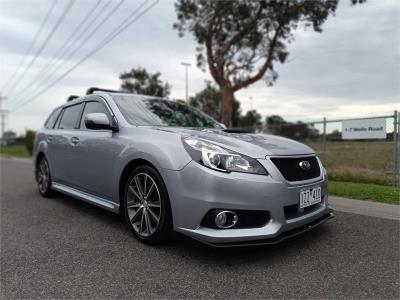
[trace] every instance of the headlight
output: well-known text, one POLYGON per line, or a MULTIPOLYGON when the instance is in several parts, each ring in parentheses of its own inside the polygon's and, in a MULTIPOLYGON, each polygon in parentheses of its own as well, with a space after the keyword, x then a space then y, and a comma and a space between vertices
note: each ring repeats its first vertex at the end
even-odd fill
POLYGON ((324 177, 325 178, 327 179, 328 177, 327 171, 325 167, 323 166, 322 162, 318 156, 317 159, 319 163, 319 164, 321 167, 324 177))
POLYGON ((268 175, 267 171, 262 166, 258 161, 254 159, 228 150, 216 145, 191 137, 183 138, 184 145, 188 152, 195 161, 200 163, 209 168, 225 172, 240 172, 264 175, 268 175))

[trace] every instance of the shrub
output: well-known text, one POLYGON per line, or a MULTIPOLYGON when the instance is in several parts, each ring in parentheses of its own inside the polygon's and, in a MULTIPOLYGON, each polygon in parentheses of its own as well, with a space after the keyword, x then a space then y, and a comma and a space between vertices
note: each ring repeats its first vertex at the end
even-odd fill
POLYGON ((26 130, 25 140, 25 144, 26 148, 30 154, 31 156, 33 151, 33 146, 35 138, 36 132, 32 130, 26 130))

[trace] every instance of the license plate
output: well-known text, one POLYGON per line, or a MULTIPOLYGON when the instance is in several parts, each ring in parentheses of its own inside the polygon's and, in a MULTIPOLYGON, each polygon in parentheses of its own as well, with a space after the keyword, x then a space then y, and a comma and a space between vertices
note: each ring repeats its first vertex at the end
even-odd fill
POLYGON ((315 187, 317 188, 307 189, 300 191, 300 208, 304 208, 321 202, 321 187, 315 187))

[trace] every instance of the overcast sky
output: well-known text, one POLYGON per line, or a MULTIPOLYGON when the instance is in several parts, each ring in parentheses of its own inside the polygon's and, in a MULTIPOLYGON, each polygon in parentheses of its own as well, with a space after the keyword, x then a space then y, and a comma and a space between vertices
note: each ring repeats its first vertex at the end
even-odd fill
MULTIPOLYGON (((162 0, 142 18, 48 91, 30 103, 22 106, 29 98, 76 63, 92 49, 142 2, 138 1, 125 1, 91 38, 86 40, 82 48, 66 62, 56 61, 60 65, 49 81, 40 82, 39 72, 63 45, 87 13, 96 5, 95 15, 108 0, 103 0, 97 5, 98 0, 75 1, 65 18, 31 68, 16 85, 7 81, 13 74, 38 30, 51 4, 52 0, 0 0, 0 55, 1 59, 0 82, 0 91, 3 96, 7 96, 6 107, 11 110, 7 127, 21 133, 27 128, 37 129, 52 109, 65 101, 68 95, 75 94, 82 95, 89 86, 119 89, 119 73, 141 65, 151 72, 161 71, 163 79, 172 85, 171 98, 183 99, 185 94, 183 61, 193 65, 189 70, 189 94, 193 95, 204 87, 204 80, 211 80, 211 76, 195 67, 195 44, 190 34, 180 39, 172 26, 175 20, 174 1, 162 0), (26 88, 34 79, 36 83, 30 89, 26 88)), ((261 81, 236 94, 244 112, 252 107, 264 115, 278 114, 290 120, 317 120, 324 116, 328 118, 370 116, 393 113, 395 109, 400 110, 400 0, 369 0, 363 5, 351 6, 349 0, 341 0, 335 17, 331 17, 324 25, 322 34, 300 29, 295 33, 295 41, 289 46, 290 54, 288 62, 277 66, 279 78, 273 87, 268 87, 261 81)), ((50 32, 69 2, 58 0, 50 17, 20 72, 13 78, 18 78, 50 32)), ((110 2, 99 20, 119 4, 119 0, 110 2)))

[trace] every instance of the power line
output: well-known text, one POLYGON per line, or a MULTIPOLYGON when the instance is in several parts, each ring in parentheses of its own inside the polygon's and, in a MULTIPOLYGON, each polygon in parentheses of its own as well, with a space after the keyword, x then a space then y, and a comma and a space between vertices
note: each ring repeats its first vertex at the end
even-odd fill
MULTIPOLYGON (((65 52, 70 50, 74 45, 75 42, 80 39, 85 32, 91 27, 92 21, 96 19, 104 10, 110 3, 111 1, 108 2, 95 17, 91 21, 90 17, 96 10, 99 5, 103 0, 98 0, 94 5, 88 12, 81 21, 72 31, 71 35, 67 38, 65 43, 60 47, 52 58, 47 62, 45 66, 42 67, 40 71, 37 72, 35 78, 39 78, 46 75, 46 73, 57 59, 60 59, 65 52), (84 28, 85 28, 82 34, 75 38, 74 37, 84 28), (87 27, 83 27, 86 22, 88 22, 87 27)), ((27 92, 34 85, 37 80, 33 79, 29 84, 24 87, 20 89, 22 94, 27 92)))
POLYGON ((93 49, 79 61, 71 67, 63 74, 56 79, 39 92, 37 93, 26 101, 22 103, 19 107, 16 107, 13 111, 17 110, 19 108, 23 107, 34 100, 56 84, 63 79, 75 69, 85 61, 96 53, 108 44, 116 37, 124 31, 131 25, 138 20, 159 2, 159 0, 156 0, 150 5, 136 16, 135 15, 147 1, 145 1, 141 4, 139 8, 135 10, 132 14, 130 14, 129 18, 134 18, 129 21, 125 20, 112 32, 104 39, 93 49))
MULTIPOLYGON (((56 74, 58 69, 61 69, 62 65, 63 67, 67 61, 79 50, 80 50, 85 43, 84 42, 88 40, 96 33, 107 20, 116 10, 120 6, 122 2, 120 2, 100 23, 97 27, 92 30, 85 38, 83 42, 79 45, 70 53, 69 53, 68 57, 63 60, 52 73, 47 75, 38 85, 38 86, 37 90, 36 88, 33 93, 35 93, 40 89, 41 85, 47 81, 49 79, 55 74, 56 74)), ((148 0, 146 0, 135 10, 121 23, 110 33, 106 36, 108 37, 109 36, 116 31, 116 29, 120 28, 123 24, 138 12, 148 0)), ((103 39, 95 48, 99 46, 104 40, 104 39, 103 39)), ((23 100, 18 102, 20 103, 24 101, 24 98, 26 99, 28 97, 23 97, 23 100)))
POLYGON ((26 51, 23 57, 19 63, 13 74, 11 76, 3 85, 1 89, 4 90, 4 89, 8 84, 12 82, 14 78, 21 68, 25 61, 28 56, 31 52, 46 23, 47 23, 48 19, 54 8, 57 0, 53 0, 53 1, 42 22, 41 23, 39 28, 31 42, 26 51))
MULTIPOLYGON (((41 85, 45 83, 49 79, 64 65, 65 65, 72 56, 80 50, 107 21, 118 9, 122 5, 125 0, 120 0, 118 4, 100 21, 96 27, 92 29, 74 49, 61 61, 56 62, 51 71, 49 71, 39 83, 37 87, 34 91, 39 89, 41 85)), ((97 14, 94 19, 95 21, 102 13, 112 2, 112 0, 109 0, 103 8, 97 14)), ((27 89, 36 83, 34 79, 29 85, 25 88, 23 93, 26 93, 27 89)), ((89 29, 92 26, 90 26, 85 29, 89 29)), ((86 30, 82 34, 86 33, 86 30)))
POLYGON ((33 57, 24 71, 18 78, 14 85, 10 88, 11 92, 21 81, 27 73, 49 42, 63 20, 72 6, 74 4, 75 0, 71 0, 61 15, 41 46, 35 54, 35 56, 33 57))

